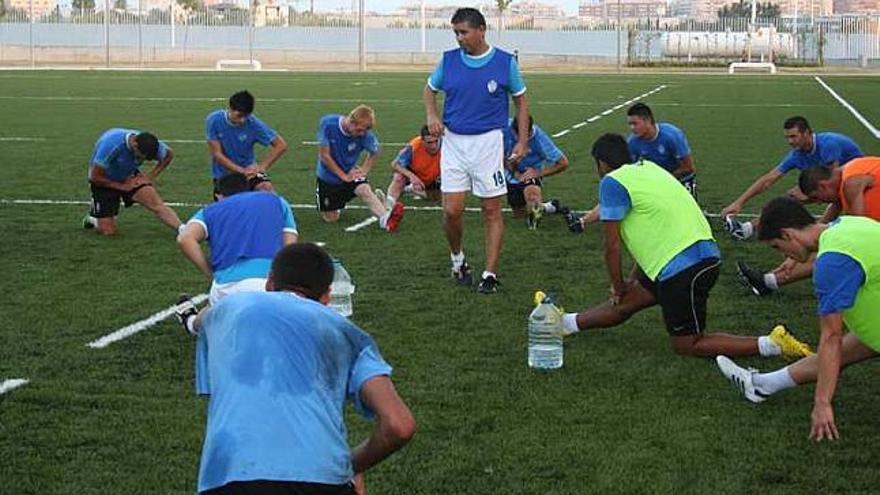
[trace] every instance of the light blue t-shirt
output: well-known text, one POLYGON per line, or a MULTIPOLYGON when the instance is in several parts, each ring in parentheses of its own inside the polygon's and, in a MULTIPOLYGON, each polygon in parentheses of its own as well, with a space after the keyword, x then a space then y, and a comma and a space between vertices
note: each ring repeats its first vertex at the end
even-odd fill
POLYGON ((294 215, 288 202, 282 197, 273 193, 256 191, 244 192, 230 196, 197 211, 189 221, 199 223, 205 230, 211 253, 211 263, 215 282, 223 284, 239 281, 250 278, 267 278, 273 257, 283 245, 283 232, 297 234, 297 227, 294 215))
MULTIPOLYGON (((373 131, 369 130, 362 136, 356 137, 348 134, 342 129, 343 116, 338 114, 328 114, 321 118, 317 135, 318 147, 329 147, 331 156, 344 171, 348 172, 356 166, 361 153, 365 150, 371 157, 379 153, 379 140, 373 131)), ((326 166, 319 156, 317 160, 316 175, 323 182, 333 185, 340 185, 344 182, 326 166)))
POLYGON ((210 376, 210 400, 198 479, 198 491, 205 491, 235 481, 265 480, 339 484, 350 482, 353 475, 344 416, 344 404, 349 401, 359 413, 369 418, 374 414, 361 401, 361 388, 371 378, 390 375, 392 369, 383 359, 373 339, 350 321, 323 305, 287 292, 249 292, 229 295, 206 312, 200 333, 207 341, 207 366, 210 376))
MULTIPOLYGON (((254 144, 258 143, 268 147, 277 135, 276 131, 268 126, 253 114, 249 115, 244 124, 240 126, 233 125, 228 119, 227 109, 220 109, 209 114, 206 119, 206 141, 219 141, 224 154, 237 165, 243 167, 249 167, 255 164, 254 144)), ((215 179, 225 175, 230 172, 212 158, 212 175, 215 179)))
POLYGON ((443 119, 444 124, 453 134, 476 135, 506 127, 509 115, 509 95, 518 96, 527 91, 514 57, 508 52, 491 46, 483 55, 471 56, 460 48, 446 51, 428 81, 429 88, 436 92, 444 91, 446 96, 444 104, 443 119))
POLYGON ((802 170, 814 166, 826 166, 835 162, 842 167, 852 159, 862 157, 863 153, 855 142, 850 138, 842 134, 831 132, 814 133, 814 145, 812 150, 805 152, 799 149, 791 149, 778 165, 776 169, 779 173, 784 174, 794 169, 802 170))
MULTIPOLYGON (((531 134, 528 143, 529 151, 518 164, 517 171, 522 173, 531 168, 541 171, 546 165, 553 165, 565 156, 543 129, 534 123, 531 130, 531 134)), ((504 157, 509 156, 517 142, 516 134, 509 124, 504 130, 504 157)), ((505 171, 508 183, 515 184, 520 183, 506 167, 505 171)))
MULTIPOLYGON (((692 154, 685 135, 682 130, 670 123, 657 122, 657 133, 653 139, 647 140, 630 133, 627 139, 629 151, 634 163, 642 159, 654 162, 669 172, 673 172, 678 169, 682 160, 692 154)), ((681 177, 680 180, 684 181, 689 177, 681 177)))
MULTIPOLYGON (((599 197, 600 217, 601 221, 622 221, 632 208, 631 198, 626 188, 611 176, 607 175, 600 180, 599 189, 599 197)), ((664 281, 668 279, 706 259, 721 259, 720 250, 714 240, 700 240, 684 249, 668 262, 661 270, 657 278, 658 281, 664 281)))
MULTIPOLYGON (((128 138, 141 132, 133 129, 115 128, 106 131, 102 134, 96 143, 90 161, 87 179, 91 176, 92 168, 97 167, 104 169, 105 176, 109 179, 116 182, 123 182, 137 171, 142 162, 137 159, 128 143, 128 138)), ((157 155, 157 161, 164 160, 168 151, 168 147, 163 141, 159 141, 159 147, 157 155)))

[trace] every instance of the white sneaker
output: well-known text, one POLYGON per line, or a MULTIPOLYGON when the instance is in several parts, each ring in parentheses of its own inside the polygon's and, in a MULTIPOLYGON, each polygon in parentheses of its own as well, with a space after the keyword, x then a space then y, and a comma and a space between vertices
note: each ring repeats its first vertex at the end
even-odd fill
POLYGON ((744 395, 746 399, 754 403, 760 403, 766 400, 766 396, 760 393, 755 387, 753 383, 753 375, 758 371, 752 368, 746 369, 741 367, 725 356, 720 355, 716 357, 716 362, 722 374, 744 395))
POLYGON ((724 225, 725 229, 733 239, 740 241, 744 241, 749 238, 742 223, 737 220, 734 215, 727 215, 724 219, 724 225))

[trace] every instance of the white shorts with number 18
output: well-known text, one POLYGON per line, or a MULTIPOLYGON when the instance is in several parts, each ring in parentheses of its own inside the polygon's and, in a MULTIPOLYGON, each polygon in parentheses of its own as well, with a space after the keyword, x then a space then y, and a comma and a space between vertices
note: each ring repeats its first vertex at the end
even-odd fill
POLYGON ((482 198, 492 198, 506 194, 507 190, 503 166, 503 134, 499 128, 482 134, 472 135, 455 134, 447 129, 444 134, 441 155, 441 191, 447 193, 472 191, 473 195, 482 198))

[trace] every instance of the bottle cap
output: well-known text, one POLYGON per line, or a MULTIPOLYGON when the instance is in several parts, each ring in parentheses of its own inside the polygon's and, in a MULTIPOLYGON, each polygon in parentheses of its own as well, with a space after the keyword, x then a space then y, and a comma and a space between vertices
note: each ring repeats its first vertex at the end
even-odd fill
POLYGON ((544 292, 540 291, 536 291, 534 295, 534 304, 539 305, 537 304, 541 304, 544 300, 546 296, 545 296, 544 292))

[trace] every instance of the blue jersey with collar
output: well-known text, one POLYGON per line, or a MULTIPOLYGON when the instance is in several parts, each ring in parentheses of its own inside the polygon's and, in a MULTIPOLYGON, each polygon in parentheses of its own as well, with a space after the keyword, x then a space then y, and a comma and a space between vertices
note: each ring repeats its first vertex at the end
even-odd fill
MULTIPOLYGON (((600 180, 599 203, 601 221, 622 221, 632 208, 631 198, 628 192, 619 181, 607 175, 600 180)), ((714 240, 700 240, 684 249, 668 262, 661 270, 657 278, 658 281, 664 281, 668 279, 706 259, 721 259, 720 250, 714 240)))
POLYGON ((825 166, 836 162, 841 167, 852 159, 862 157, 863 154, 858 145, 849 137, 839 133, 831 132, 814 133, 814 145, 812 150, 805 152, 799 149, 791 149, 778 165, 776 169, 779 173, 784 174, 794 169, 802 170, 814 166, 825 166))
MULTIPOLYGON (((318 147, 329 147, 331 156, 346 174, 355 167, 362 152, 366 151, 371 157, 379 153, 379 142, 374 132, 370 129, 362 136, 356 137, 348 134, 342 129, 343 116, 338 114, 328 114, 321 118, 317 135, 318 147)), ((344 182, 325 165, 319 155, 316 167, 316 175, 323 182, 333 185, 340 185, 344 182)))
POLYGON ((675 125, 664 122, 657 122, 657 133, 653 139, 646 140, 631 133, 627 139, 629 151, 633 162, 644 159, 654 162, 670 172, 673 172, 678 169, 682 160, 690 155, 691 151, 684 132, 675 125))
POLYGON ((350 321, 323 305, 288 292, 252 292, 228 295, 206 312, 200 334, 205 339, 207 370, 210 376, 210 400, 198 479, 198 492, 222 486, 233 481, 269 480, 335 484, 348 483, 353 475, 344 416, 346 402, 352 403, 356 411, 369 419, 374 414, 361 401, 361 388, 372 378, 391 375, 391 368, 383 359, 373 339, 350 321))
MULTIPOLYGON (((268 147, 277 135, 276 131, 268 126, 253 114, 249 115, 242 126, 233 125, 228 119, 227 109, 220 109, 209 114, 206 119, 206 141, 219 141, 223 152, 235 164, 242 167, 250 167, 256 163, 254 145, 258 143, 268 147)), ((212 158, 212 178, 220 178, 230 172, 212 158)))
MULTIPOLYGON (((553 165, 565 156, 543 129, 536 124, 534 124, 531 131, 531 135, 528 142, 529 151, 518 164, 517 170, 520 174, 531 168, 540 171, 547 165, 553 165)), ((504 130, 504 157, 509 156, 517 142, 516 134, 509 124, 504 130)), ((515 184, 520 183, 507 168, 505 170, 508 183, 515 184)))
MULTIPOLYGON (((130 136, 140 134, 139 130, 120 128, 113 128, 104 132, 96 143, 90 161, 87 178, 91 178, 92 169, 96 167, 102 168, 106 177, 114 182, 122 182, 137 172, 142 162, 137 159, 128 142, 130 136)), ((159 141, 159 148, 156 160, 164 160, 168 152, 168 147, 163 141, 159 141)))
POLYGON ((296 222, 289 204, 285 199, 273 193, 256 191, 239 193, 222 199, 196 212, 189 222, 199 223, 205 230, 210 250, 210 262, 216 283, 226 283, 235 282, 249 278, 267 278, 273 257, 283 246, 283 232, 297 234, 296 222))
POLYGON ((444 125, 457 134, 473 135, 504 128, 507 124, 509 110, 508 95, 518 96, 524 94, 526 89, 514 57, 506 51, 490 46, 486 53, 478 56, 468 55, 461 47, 446 51, 428 81, 428 86, 434 91, 444 91, 446 95, 443 119, 444 125))

